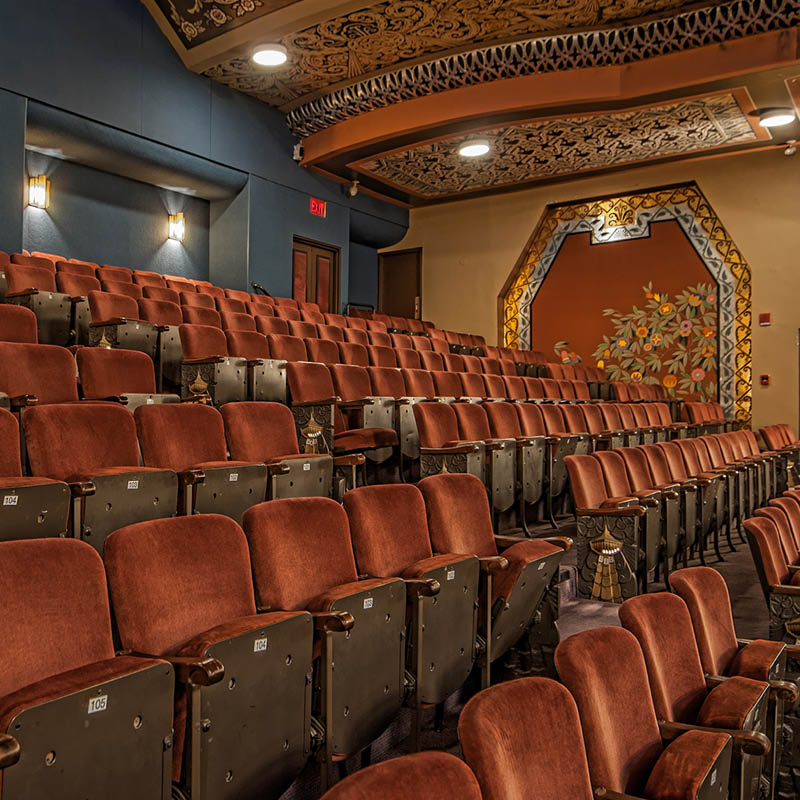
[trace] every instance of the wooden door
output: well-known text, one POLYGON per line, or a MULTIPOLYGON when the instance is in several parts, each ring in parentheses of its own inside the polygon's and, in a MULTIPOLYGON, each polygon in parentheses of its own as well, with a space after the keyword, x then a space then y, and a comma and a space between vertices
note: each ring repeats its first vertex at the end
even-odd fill
POLYGON ((340 286, 339 281, 339 249, 320 243, 295 237, 293 244, 293 298, 301 302, 316 302, 322 312, 339 313, 340 286))
POLYGON ((399 251, 382 254, 379 259, 378 311, 393 316, 421 319, 421 294, 422 252, 421 248, 399 251))

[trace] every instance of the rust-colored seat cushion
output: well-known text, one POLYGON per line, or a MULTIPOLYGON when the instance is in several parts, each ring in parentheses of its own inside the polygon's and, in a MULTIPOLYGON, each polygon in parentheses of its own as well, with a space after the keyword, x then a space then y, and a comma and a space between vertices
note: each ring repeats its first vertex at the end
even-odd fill
POLYGON ((147 354, 131 350, 90 347, 85 347, 78 350, 76 357, 83 394, 86 399, 100 399, 129 393, 144 394, 153 394, 157 391, 153 363, 147 354))
POLYGON ((590 800, 593 796, 578 713, 574 700, 564 686, 546 678, 523 678, 496 685, 477 694, 464 707, 459 720, 459 736, 465 759, 479 780, 483 800, 590 800), (530 723, 535 718, 542 735, 530 735, 530 723))
POLYGON ((394 430, 378 428, 363 428, 361 429, 350 429, 334 435, 334 452, 343 454, 362 450, 396 446, 398 442, 397 434, 394 430))
POLYGON ((0 409, 0 476, 9 477, 17 477, 22 475, 20 443, 20 433, 16 416, 4 409, 0 409))
POLYGON ((25 307, 5 304, 0 307, 0 341, 38 344, 37 321, 36 316, 33 311, 25 307))
MULTIPOLYGON (((171 301, 145 298, 138 301, 139 317, 141 319, 159 326, 180 326, 182 323, 182 314, 179 306, 175 303, 171 301)), ((145 291, 150 288, 156 287, 145 287, 145 291)))
POLYGON ((769 680, 772 667, 782 656, 785 648, 784 642, 757 639, 748 643, 738 651, 729 664, 726 674, 731 675, 736 675, 762 681, 769 680))
POLYGON ((502 598, 508 601, 522 571, 528 564, 558 552, 562 552, 562 548, 544 540, 530 539, 515 544, 501 552, 502 556, 508 559, 510 567, 494 575, 492 587, 492 603, 502 598))
POLYGON ((697 723, 703 726, 733 729, 741 729, 749 713, 769 688, 766 682, 738 676, 728 678, 722 683, 714 687, 709 693, 697 715, 697 723))
POLYGON ((310 599, 307 606, 309 611, 329 611, 336 601, 350 597, 355 594, 393 583, 400 583, 394 578, 370 578, 336 585, 319 595, 310 599))
POLYGON ((651 800, 694 800, 703 781, 730 740, 728 734, 697 731, 688 731, 669 744, 655 765, 644 789, 644 796, 651 800))
POLYGON ((190 324, 184 323, 179 326, 179 331, 184 361, 217 357, 224 357, 228 355, 228 346, 225 334, 218 326, 199 324, 190 324))
POLYGON ((236 330, 227 330, 225 334, 227 345, 227 350, 230 355, 252 361, 270 358, 270 353, 266 337, 262 334, 254 331, 236 330))
POLYGON ((417 800, 440 800, 448 796, 462 800, 481 800, 481 792, 477 781, 468 767, 456 757, 444 752, 428 751, 389 760, 361 770, 337 784, 324 795, 322 800, 406 800, 410 798, 417 800))
POLYGON ((69 350, 56 345, 0 342, 0 391, 12 397, 28 394, 35 395, 38 399, 39 405, 78 401, 75 360, 69 350))
POLYGON ((137 299, 124 295, 105 292, 91 291, 88 295, 89 304, 92 322, 97 323, 118 319, 125 319, 136 320, 138 316, 138 310, 137 299))

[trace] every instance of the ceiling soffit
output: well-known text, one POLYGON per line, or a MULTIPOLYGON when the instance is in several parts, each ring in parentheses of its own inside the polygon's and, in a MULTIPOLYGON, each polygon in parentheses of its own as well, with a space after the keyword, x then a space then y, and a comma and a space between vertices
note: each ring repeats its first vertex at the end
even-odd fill
POLYGON ((607 170, 651 160, 674 157, 726 147, 753 144, 770 139, 769 132, 751 125, 752 102, 745 90, 740 89, 617 112, 533 120, 480 131, 480 136, 489 139, 493 150, 490 158, 464 159, 458 155, 459 145, 476 133, 427 142, 351 164, 352 169, 427 201, 599 170, 607 170))

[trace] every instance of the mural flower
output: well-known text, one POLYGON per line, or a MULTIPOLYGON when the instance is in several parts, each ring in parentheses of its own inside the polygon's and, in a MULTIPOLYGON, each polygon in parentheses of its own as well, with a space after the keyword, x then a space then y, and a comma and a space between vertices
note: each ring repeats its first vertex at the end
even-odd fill
POLYGON ((717 343, 716 284, 699 284, 688 287, 672 297, 667 293, 654 290, 652 284, 643 287, 643 306, 634 305, 627 312, 611 308, 604 309, 603 314, 609 321, 609 333, 597 345, 593 354, 595 363, 607 373, 610 380, 662 385, 671 396, 682 397, 697 396, 701 399, 711 399, 717 396, 717 343))

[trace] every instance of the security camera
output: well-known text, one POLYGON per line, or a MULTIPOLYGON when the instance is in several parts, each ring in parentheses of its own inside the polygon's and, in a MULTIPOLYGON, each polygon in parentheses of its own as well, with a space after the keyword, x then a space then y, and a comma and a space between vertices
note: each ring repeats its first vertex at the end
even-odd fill
POLYGON ((797 151, 796 144, 796 140, 788 140, 786 143, 786 147, 784 151, 784 155, 788 157, 794 156, 797 151))
POLYGON ((350 186, 348 191, 351 198, 355 198, 359 192, 359 180, 354 180, 350 186))
POLYGON ((304 149, 301 143, 294 144, 292 156, 294 161, 299 163, 303 160, 304 156, 304 149))

